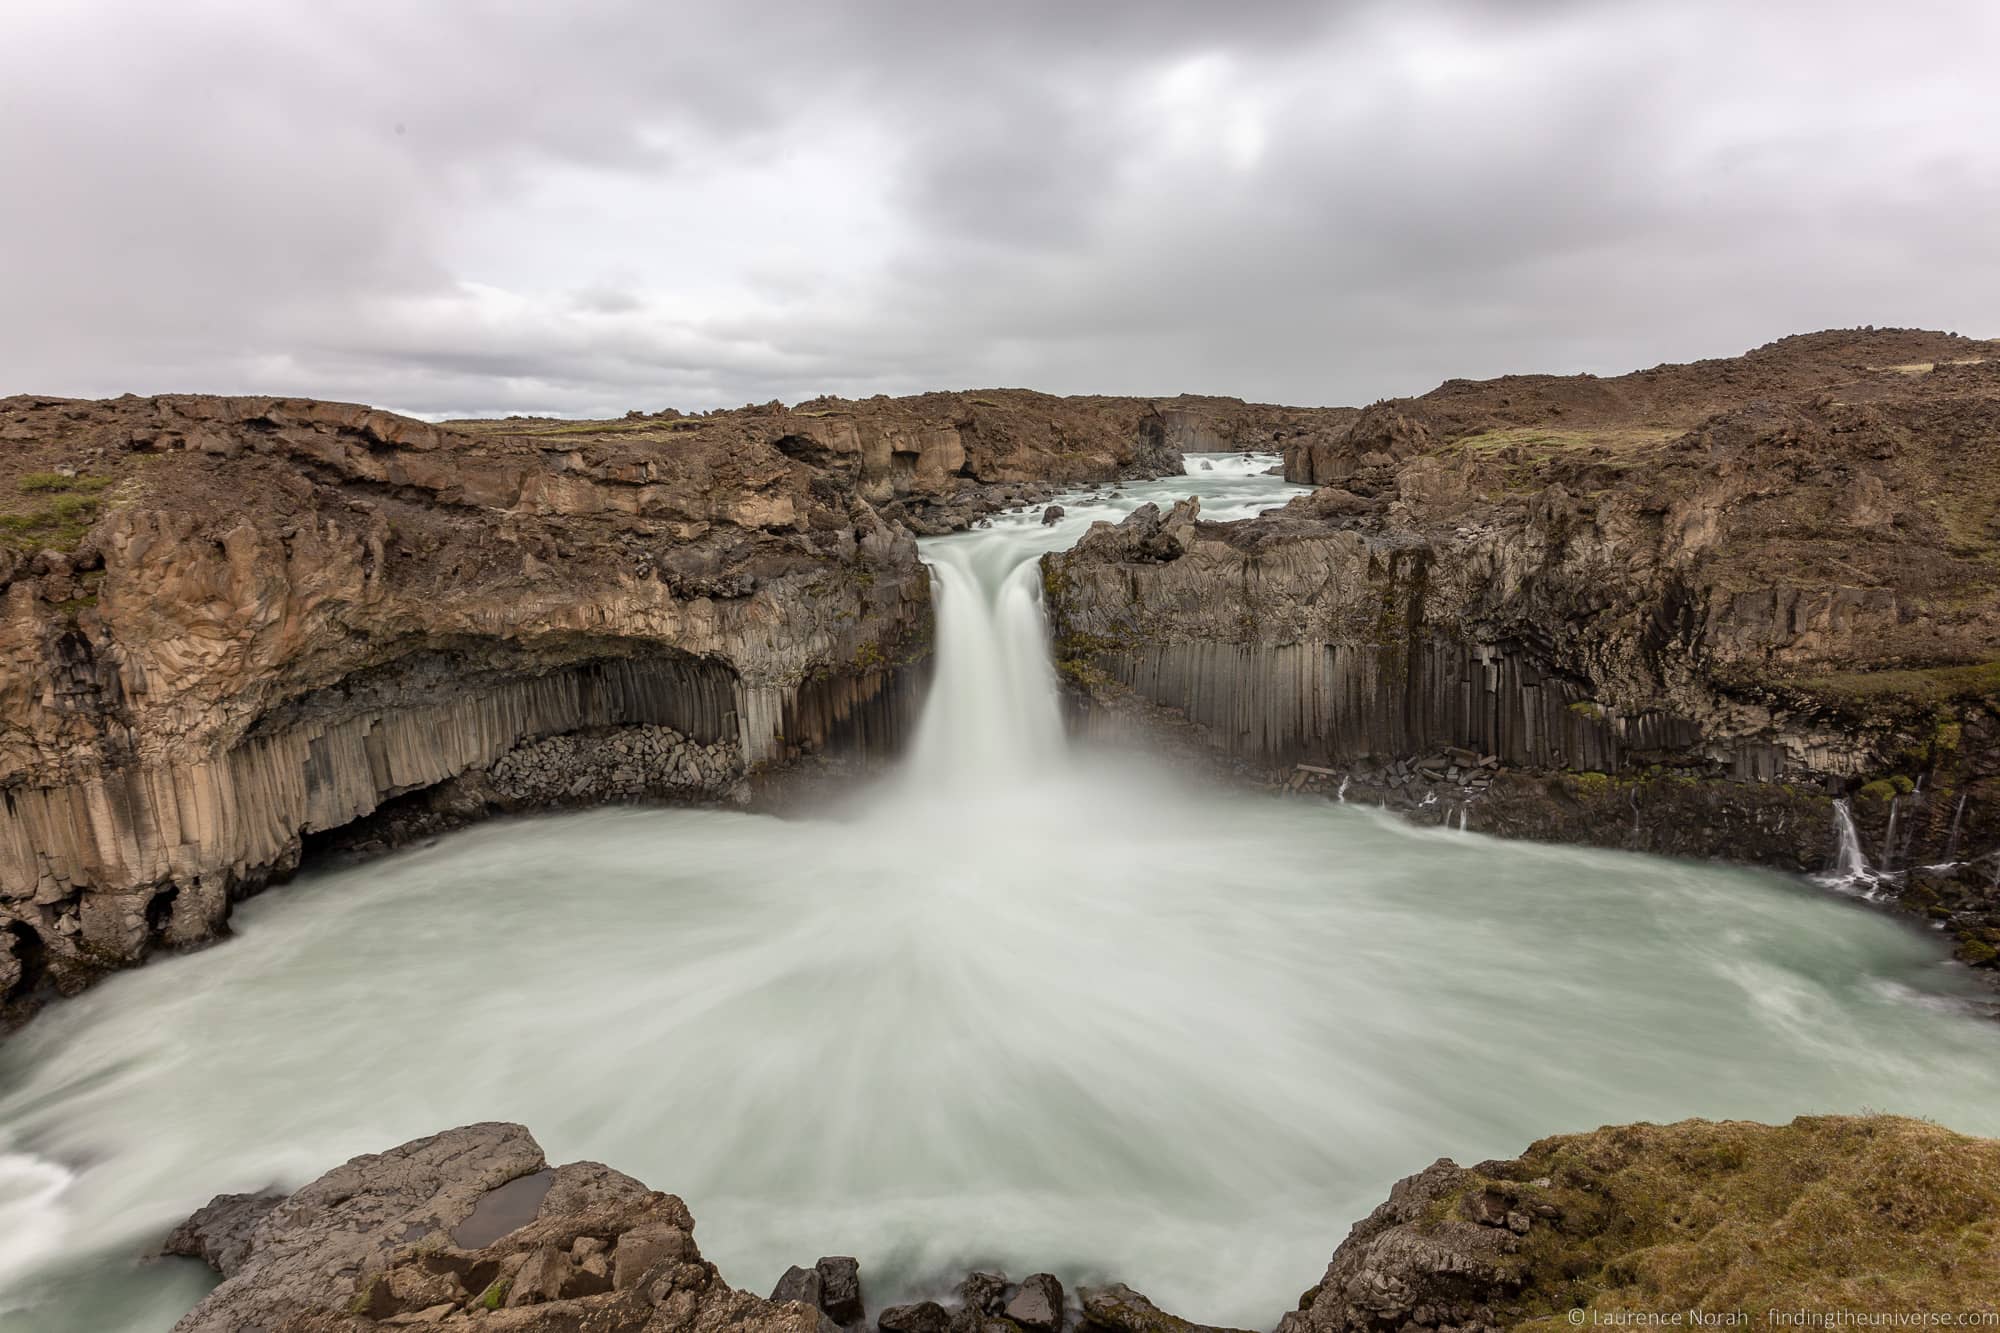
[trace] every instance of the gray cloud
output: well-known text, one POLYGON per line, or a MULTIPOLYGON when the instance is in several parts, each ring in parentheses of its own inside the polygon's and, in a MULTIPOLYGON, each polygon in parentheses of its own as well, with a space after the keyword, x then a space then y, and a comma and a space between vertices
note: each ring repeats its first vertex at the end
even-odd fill
POLYGON ((280 5, 244 0, 166 7, 125 0, 25 0, 0 13, 0 45, 17 55, 0 87, 0 392, 304 392, 430 412, 599 412, 1009 383, 1069 392, 1220 392, 1301 402, 1352 402, 1423 389, 1447 375, 1627 367, 1735 351, 1787 332, 1833 324, 1914 323, 2000 334, 2000 162, 1988 144, 2000 114, 2000 11, 1980 0, 1939 0, 1913 15, 1877 4, 1379 3, 881 3, 280 5))

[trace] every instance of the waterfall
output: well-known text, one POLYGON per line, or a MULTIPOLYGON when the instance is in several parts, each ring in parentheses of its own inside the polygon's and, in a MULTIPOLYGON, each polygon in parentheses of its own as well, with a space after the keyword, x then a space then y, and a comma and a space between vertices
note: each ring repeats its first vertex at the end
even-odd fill
POLYGON ((1959 834, 1963 813, 1969 793, 1962 792, 1955 807, 1952 821, 1949 832, 1947 846, 1943 860, 1947 864, 1952 863, 1956 857, 1959 834))
POLYGON ((919 791, 963 794, 1022 786, 1060 760, 1065 744, 1056 679, 1050 658, 1034 548, 990 537, 980 542, 944 540, 927 549, 937 597, 935 674, 904 776, 919 791))
MULTIPOLYGON (((790 1263, 835 1249, 858 1257, 877 1306, 933 1296, 969 1264, 1123 1279, 1206 1324, 1267 1328, 1338 1238, 1298 1219, 1362 1217, 1405 1162, 1428 1161, 1476 1122, 1496 1145, 1522 1144, 1558 1125, 1716 1113, 1714 1090, 1785 1072, 1772 1113, 1872 1102, 1989 1134, 2000 1128, 2000 1035, 1956 1006, 1937 941, 1740 869, 1469 837, 1470 792, 1438 793, 1429 830, 1377 813, 1364 780, 1343 810, 1197 782, 1137 747, 1068 745, 1035 559, 1138 504, 1202 493, 1204 512, 1237 518, 1288 498, 1267 457, 1125 487, 1115 498, 1066 497, 1055 524, 1018 509, 976 532, 923 538, 937 593, 932 687, 901 764, 820 813, 624 807, 491 823, 360 866, 328 866, 247 906, 240 937, 194 961, 135 970, 8 1045, 0 1070, 0 1328, 56 1333, 159 1333, 199 1294, 191 1265, 135 1264, 168 1223, 220 1190, 300 1181, 358 1152, 499 1113, 530 1123, 561 1158, 588 1155, 679 1193, 702 1220, 704 1252, 735 1285, 767 1291, 790 1263), (1521 985, 1518 963, 1558 938, 1570 963, 1561 986, 1521 985), (381 1041, 414 1010, 425 1014, 427 1043, 381 1041), (1536 1075, 1562 1061, 1611 1074, 1575 1082, 1536 1075), (1673 1032, 1669 1050, 1634 1052, 1633 1032, 1673 1032), (437 1060, 439 1049, 488 1051, 490 1059, 437 1060)), ((1869 873, 1849 822, 1840 868, 1869 873)))
POLYGON ((1872 898, 1883 876, 1869 865, 1847 800, 1843 798, 1834 801, 1834 819, 1837 843, 1834 863, 1828 870, 1813 878, 1822 885, 1872 898))
POLYGON ((1882 869, 1886 871, 1892 867, 1895 856, 1895 839, 1900 800, 1900 795, 1891 798, 1887 828, 1885 834, 1881 863, 1882 869))

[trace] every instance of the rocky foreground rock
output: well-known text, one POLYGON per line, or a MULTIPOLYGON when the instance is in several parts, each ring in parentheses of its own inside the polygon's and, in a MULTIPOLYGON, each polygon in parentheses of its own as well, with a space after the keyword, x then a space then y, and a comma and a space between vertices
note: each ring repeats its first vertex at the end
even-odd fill
POLYGON ((2000 345, 1938 332, 1852 329, 1786 339, 1743 356, 1616 376, 1512 376, 1370 405, 1341 432, 1287 443, 1286 476, 1316 489, 1254 520, 1223 524, 1139 512, 1043 562, 1063 673, 1105 705, 1162 710, 1250 768, 1474 830, 1821 871, 1842 859, 1836 801, 1845 798, 1873 886, 1951 928, 1969 964, 2000 956, 2000 345))
POLYGON ((220 1196, 175 1232, 165 1249, 205 1260, 223 1276, 222 1284, 176 1325, 176 1333, 311 1333, 339 1329, 470 1326, 513 1333, 634 1333, 740 1328, 755 1333, 817 1333, 824 1316, 808 1304, 764 1301, 729 1287, 702 1257, 692 1238, 693 1220, 683 1203, 604 1166, 588 1162, 550 1169, 529 1132, 517 1125, 482 1123, 416 1141, 379 1155, 358 1157, 287 1197, 220 1196))
MULTIPOLYGON (((1736 1121, 1624 1126, 1542 1140, 1517 1159, 1462 1168, 1445 1159, 1402 1181, 1335 1251, 1324 1276, 1275 1322, 1280 1333, 1470 1333, 1497 1328, 1574 1326, 1573 1310, 1726 1312, 1920 1310, 1967 1313, 2000 1309, 2000 1142, 1963 1137, 1929 1124, 1888 1117, 1813 1117, 1774 1127, 1736 1121)), ((730 1287, 694 1244, 694 1221, 683 1202, 595 1162, 552 1167, 522 1126, 481 1123, 352 1160, 289 1196, 219 1196, 173 1234, 165 1250, 206 1260, 224 1281, 176 1326, 176 1333, 357 1333, 376 1328, 464 1328, 510 1333, 829 1332, 870 1326, 865 1277, 855 1259, 835 1256, 789 1269, 766 1299, 730 1287)), ((1070 1292, 1049 1272, 1018 1280, 975 1272, 958 1284, 953 1301, 895 1305, 873 1313, 880 1333, 1226 1333, 1176 1317, 1121 1283, 1070 1292)))
POLYGON ((1337 1249, 1324 1276, 1278 1324, 1279 1333, 1380 1333, 1411 1329, 1561 1328, 1617 1321, 1618 1315, 1703 1312, 1719 1325, 1727 1318, 1766 1327, 1772 1312, 1855 1315, 1930 1312, 1950 1317, 2000 1312, 2000 1141, 1964 1137, 1928 1123, 1890 1117, 1802 1117, 1785 1126, 1707 1121, 1622 1126, 1540 1140, 1519 1158, 1463 1168, 1446 1159, 1405 1180, 1337 1249))
MULTIPOLYGON (((833 1256, 787 1270, 767 1299, 730 1288, 693 1240, 694 1221, 683 1202, 596 1162, 550 1167, 530 1133, 520 1125, 489 1123, 463 1127, 346 1163, 291 1195, 219 1195, 167 1238, 164 1253, 201 1259, 221 1274, 223 1282, 176 1326, 176 1333, 325 1333, 383 1328, 472 1328, 509 1333, 687 1333, 731 1328, 753 1333, 824 1333, 868 1324, 862 1273, 854 1258, 833 1256)), ((975 1272, 963 1280, 950 1307, 930 1301, 881 1309, 875 1324, 886 1333, 1056 1333, 1077 1320, 1110 1333, 1211 1333, 1163 1313, 1124 1286, 1082 1289, 1073 1310, 1057 1277, 1042 1272, 1015 1283, 998 1274, 975 1272)))

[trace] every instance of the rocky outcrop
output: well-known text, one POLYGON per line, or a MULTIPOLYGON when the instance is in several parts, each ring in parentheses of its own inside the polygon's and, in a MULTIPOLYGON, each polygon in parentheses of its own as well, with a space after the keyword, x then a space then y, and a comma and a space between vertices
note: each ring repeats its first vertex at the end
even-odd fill
POLYGON ((194 945, 221 932, 232 901, 295 866, 305 841, 425 791, 461 811, 649 795, 726 797, 746 773, 860 734, 889 744, 919 695, 929 636, 929 585, 908 532, 882 519, 851 481, 766 444, 630 431, 613 436, 456 432, 360 407, 290 400, 173 397, 89 403, 17 398, 0 403, 0 433, 10 442, 0 490, 0 706, 0 1008, 18 1014, 49 990, 69 990, 156 947, 194 945))
POLYGON ((1463 1168, 1445 1159, 1406 1179, 1336 1250, 1323 1278, 1278 1325, 1278 1333, 1388 1333, 1413 1327, 1451 1333, 1609 1323, 1631 1312, 1703 1311, 1713 1320, 1762 1321, 1772 1311, 1828 1313, 1899 1309, 2000 1312, 2000 1254, 1984 1237, 2000 1218, 2000 1144, 1893 1117, 1803 1117, 1786 1126, 1704 1121, 1614 1127, 1539 1141, 1518 1159, 1463 1168))
MULTIPOLYGON (((868 1326, 862 1275, 856 1259, 837 1255, 786 1270, 766 1300, 730 1288, 695 1247, 693 1218, 681 1201, 596 1162, 550 1167, 528 1130, 518 1125, 491 1123, 464 1127, 350 1161, 291 1194, 219 1195, 170 1235, 163 1252, 201 1259, 224 1281, 176 1326, 176 1333, 229 1333, 252 1327, 271 1333, 356 1333, 381 1327, 474 1328, 527 1333, 687 1333, 726 1328, 824 1333, 868 1326)), ((1210 1333, 1158 1310, 1124 1285, 1083 1289, 1074 1314, 1058 1278, 1042 1272, 1015 1283, 996 1273, 972 1273, 961 1284, 954 1308, 928 1301, 882 1309, 877 1326, 886 1333, 1060 1333, 1068 1326, 1114 1333, 1210 1333)))
POLYGON ((1319 488, 1254 521, 1181 524, 1169 543, 1140 515, 1045 560, 1045 585, 1065 675, 1103 699, 1122 692, 1175 712, 1227 754, 1267 769, 1320 768, 1353 799, 1400 800, 1427 817, 1502 832, 1821 870, 1836 857, 1834 800, 1846 797, 1875 867, 1953 866, 1904 874, 1890 888, 1953 926, 1968 962, 1991 961, 2000 939, 2000 900, 1991 891, 2000 826, 2000 365, 1990 346, 1942 334, 1863 330, 1791 340, 1732 361, 1663 368, 1617 379, 1531 377, 1446 385, 1430 396, 1371 406, 1339 437, 1290 449, 1288 471, 1319 488), (1408 767, 1455 749, 1497 762, 1480 784, 1437 777, 1412 786, 1408 767))
POLYGON ((283 1199, 222 1196, 191 1218, 167 1241, 167 1252, 201 1258, 222 1274, 224 1281, 176 1326, 176 1333, 232 1333, 252 1327, 271 1333, 312 1333, 406 1327, 473 1327, 510 1333, 687 1333, 731 1328, 753 1333, 816 1333, 831 1326, 813 1305, 760 1299, 729 1287, 692 1240, 693 1219, 682 1202, 595 1162, 550 1168, 534 1139, 521 1126, 484 1123, 417 1140, 382 1154, 358 1157, 283 1199))
POLYGON ((481 433, 496 431, 545 439, 660 437, 709 449, 772 448, 850 483, 861 497, 920 534, 955 530, 996 509, 1038 502, 1064 487, 1118 479, 1148 479, 1180 473, 1184 451, 1275 451, 1336 435, 1354 417, 1352 408, 1292 408, 1189 394, 1169 399, 1095 396, 1058 397, 1017 388, 856 400, 822 396, 790 408, 778 403, 690 416, 674 411, 594 423, 513 418, 505 422, 457 422, 452 426, 481 433))
MULTIPOLYGON (((1879 1117, 1802 1117, 1785 1126, 1707 1121, 1622 1126, 1540 1140, 1518 1158, 1463 1168, 1445 1158, 1407 1179, 1337 1247, 1323 1276, 1277 1323, 1278 1333, 1392 1333, 1413 1328, 1452 1333, 1610 1321, 1624 1311, 1910 1310, 1996 1312, 2000 1257, 1989 1237, 2000 1221, 2000 1142, 1962 1136, 1925 1122, 1879 1117)), ((731 1328, 821 1333, 868 1326, 859 1264, 842 1256, 790 1268, 767 1300, 731 1289, 694 1244, 694 1221, 682 1201, 594 1162, 550 1168, 528 1131, 517 1125, 482 1123, 355 1159, 289 1195, 219 1196, 170 1236, 165 1251, 205 1260, 224 1281, 176 1326, 176 1333, 359 1333, 384 1327, 473 1328, 529 1333, 684 1333, 731 1328)), ((1016 1284, 995 1273, 970 1273, 951 1307, 930 1300, 881 1309, 874 1326, 887 1333, 1227 1333, 1174 1316, 1122 1283, 1082 1287, 1071 1304, 1056 1276, 1040 1272, 1016 1284)))

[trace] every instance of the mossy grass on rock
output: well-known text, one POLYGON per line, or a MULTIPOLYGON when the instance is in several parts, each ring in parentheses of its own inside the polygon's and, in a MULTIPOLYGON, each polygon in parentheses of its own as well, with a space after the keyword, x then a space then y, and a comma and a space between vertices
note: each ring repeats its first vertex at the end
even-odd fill
POLYGON ((1462 1168, 1445 1159, 1406 1181, 1336 1251, 1324 1278, 1280 1325, 1281 1333, 1329 1333, 1422 1326, 1558 1329, 1632 1312, 1700 1311, 1765 1327, 1772 1312, 2000 1311, 2000 1141, 1973 1138, 1924 1122, 1888 1116, 1799 1118, 1784 1127, 1737 1121, 1626 1125, 1540 1140, 1517 1159, 1462 1168))

